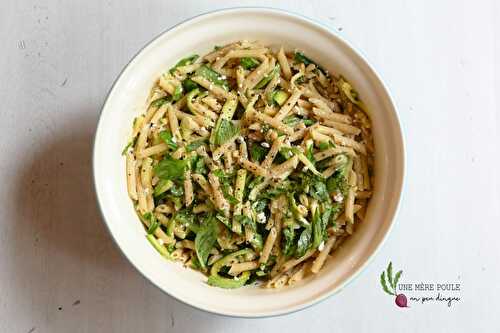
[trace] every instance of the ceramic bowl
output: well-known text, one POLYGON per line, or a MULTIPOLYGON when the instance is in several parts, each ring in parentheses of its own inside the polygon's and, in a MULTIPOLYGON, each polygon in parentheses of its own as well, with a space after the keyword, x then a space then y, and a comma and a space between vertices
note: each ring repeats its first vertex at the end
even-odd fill
POLYGON ((175 298, 196 308, 219 314, 243 317, 260 317, 284 314, 304 308, 328 297, 340 290, 362 271, 384 241, 393 223, 400 199, 404 175, 404 148, 402 134, 395 107, 387 88, 375 70, 355 48, 331 29, 310 19, 279 10, 266 8, 236 8, 212 12, 188 20, 166 31, 144 47, 125 68, 115 82, 103 107, 95 136, 93 163, 95 188, 102 215, 112 237, 125 256, 138 271, 161 290, 175 298), (184 56, 195 53, 203 54, 213 49, 214 45, 221 45, 242 39, 259 41, 276 46, 283 45, 289 49, 299 49, 333 73, 340 73, 348 79, 358 91, 371 113, 376 153, 374 194, 369 204, 365 220, 357 228, 355 233, 330 258, 320 273, 290 287, 276 290, 249 286, 234 290, 225 290, 207 285, 205 275, 164 259, 146 240, 145 231, 136 214, 126 191, 125 160, 120 153, 130 138, 132 119, 143 112, 149 91, 159 75, 184 56))

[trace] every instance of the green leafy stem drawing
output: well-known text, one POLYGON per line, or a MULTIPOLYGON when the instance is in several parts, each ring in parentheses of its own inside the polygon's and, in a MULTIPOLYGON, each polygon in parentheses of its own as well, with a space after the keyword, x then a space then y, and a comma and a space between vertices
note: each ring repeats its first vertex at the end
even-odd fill
POLYGON ((386 293, 392 296, 395 296, 395 302, 398 307, 404 308, 408 307, 407 302, 407 297, 403 294, 397 294, 397 285, 401 277, 403 272, 402 270, 398 271, 394 276, 393 271, 392 262, 390 262, 386 270, 383 271, 380 277, 380 282, 383 289, 386 293))

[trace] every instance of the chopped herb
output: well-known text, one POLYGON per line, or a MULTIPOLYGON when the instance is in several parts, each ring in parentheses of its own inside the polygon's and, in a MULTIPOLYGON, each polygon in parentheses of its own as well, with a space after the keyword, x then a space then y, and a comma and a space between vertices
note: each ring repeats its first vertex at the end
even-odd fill
POLYGON ((158 134, 161 139, 166 143, 168 147, 174 150, 175 150, 179 147, 178 146, 174 140, 171 132, 167 130, 163 130, 165 131, 162 131, 158 134))

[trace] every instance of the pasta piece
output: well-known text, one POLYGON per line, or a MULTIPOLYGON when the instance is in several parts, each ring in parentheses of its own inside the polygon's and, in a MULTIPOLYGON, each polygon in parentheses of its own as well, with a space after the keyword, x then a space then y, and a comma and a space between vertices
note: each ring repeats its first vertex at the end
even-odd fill
POLYGON ((194 199, 193 188, 191 177, 191 172, 192 171, 188 170, 184 172, 184 186, 185 202, 186 206, 190 206, 192 203, 194 199))
POLYGON ((259 263, 256 261, 250 261, 248 262, 236 263, 232 264, 230 269, 228 272, 229 275, 236 276, 245 271, 253 270, 257 268, 258 268, 259 263))
POLYGON ((136 183, 136 176, 135 172, 136 168, 135 164, 136 164, 133 152, 131 151, 127 151, 126 156, 126 161, 127 183, 127 190, 128 188, 129 197, 133 200, 138 200, 137 190, 136 183))
POLYGON ((317 274, 324 264, 332 248, 336 241, 336 236, 331 236, 326 243, 324 247, 314 261, 311 267, 311 272, 317 274))
POLYGON ((266 264, 269 258, 269 256, 273 247, 277 237, 277 233, 276 228, 272 227, 270 230, 263 248, 259 261, 260 264, 266 264))
POLYGON ((277 58, 280 65, 281 69, 283 73, 284 78, 288 80, 290 79, 292 75, 290 67, 288 63, 288 61, 284 52, 283 45, 280 49, 280 50, 277 55, 277 58))

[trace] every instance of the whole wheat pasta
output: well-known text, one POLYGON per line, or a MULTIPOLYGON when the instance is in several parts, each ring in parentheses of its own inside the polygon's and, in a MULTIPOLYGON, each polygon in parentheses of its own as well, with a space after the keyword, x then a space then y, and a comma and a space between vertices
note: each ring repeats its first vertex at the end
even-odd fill
POLYGON ((283 47, 273 48, 256 41, 240 41, 220 47, 202 57, 191 53, 160 74, 146 102, 143 114, 137 115, 131 127, 132 137, 123 153, 126 173, 127 190, 147 234, 147 238, 163 257, 181 262, 208 275, 207 284, 223 288, 238 288, 255 280, 265 287, 281 288, 302 281, 309 272, 318 273, 329 254, 334 252, 341 242, 355 232, 357 223, 365 223, 366 212, 373 192, 374 146, 372 136, 373 128, 360 95, 341 75, 333 76, 322 66, 300 51, 288 51, 283 47))

